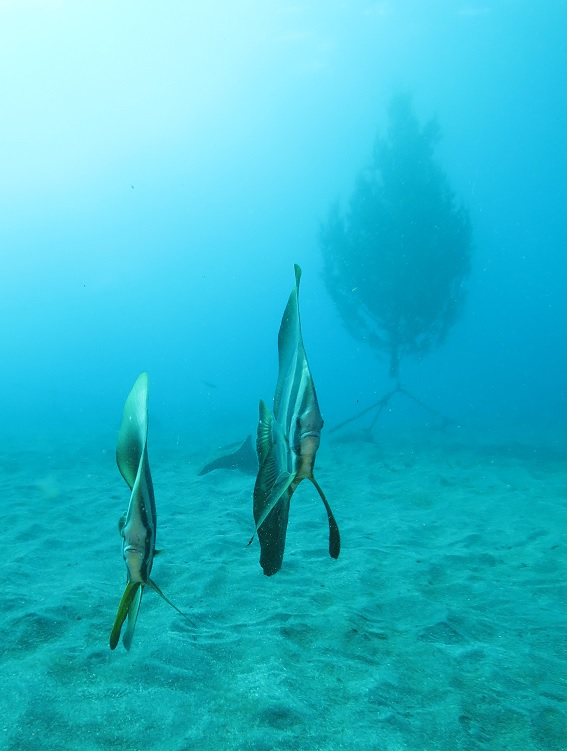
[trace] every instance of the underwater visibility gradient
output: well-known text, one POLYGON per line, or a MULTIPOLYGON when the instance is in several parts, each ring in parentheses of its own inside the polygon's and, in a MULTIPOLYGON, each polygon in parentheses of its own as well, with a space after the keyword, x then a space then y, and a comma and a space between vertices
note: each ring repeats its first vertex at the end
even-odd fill
POLYGON ((564 1, 300 2, 136 3, 0 0, 0 506, 3 534, 0 749, 8 751, 220 751, 566 751, 567 741, 567 395, 566 387, 567 7, 564 1))

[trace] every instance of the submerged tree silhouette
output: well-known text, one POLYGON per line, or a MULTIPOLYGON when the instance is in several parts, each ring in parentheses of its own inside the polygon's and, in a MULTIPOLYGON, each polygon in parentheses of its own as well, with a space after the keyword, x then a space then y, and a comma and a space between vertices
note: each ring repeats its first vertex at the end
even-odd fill
POLYGON ((322 227, 320 239, 324 260, 324 280, 349 333, 389 357, 390 374, 397 382, 396 387, 373 407, 383 407, 392 395, 400 391, 411 397, 400 385, 400 363, 407 356, 423 356, 432 348, 442 343, 449 329, 461 313, 465 296, 464 280, 470 271, 471 229, 468 213, 457 201, 444 173, 434 159, 434 150, 440 139, 440 129, 435 119, 421 127, 414 113, 410 96, 396 96, 390 103, 388 137, 377 140, 370 164, 359 176, 344 219, 337 204, 332 207, 327 221, 322 227))

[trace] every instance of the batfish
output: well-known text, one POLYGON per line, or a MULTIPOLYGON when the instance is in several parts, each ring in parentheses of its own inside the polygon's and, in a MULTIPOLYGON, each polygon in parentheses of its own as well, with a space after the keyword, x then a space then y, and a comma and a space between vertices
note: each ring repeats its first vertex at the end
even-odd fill
POLYGON ((278 336, 279 372, 272 412, 264 402, 260 400, 257 438, 258 472, 253 495, 253 513, 261 549, 260 562, 265 575, 272 576, 282 567, 290 503, 294 491, 303 479, 310 479, 325 505, 329 526, 329 552, 332 558, 338 558, 340 550, 340 536, 338 526, 328 502, 313 473, 316 454, 320 441, 320 435, 323 424, 312 376, 309 368, 302 338, 298 300, 301 269, 295 264, 295 284, 284 312, 278 336))
POLYGON ((237 469, 244 473, 253 475, 257 473, 258 467, 256 453, 252 445, 250 434, 239 447, 236 451, 219 457, 205 465, 197 474, 201 476, 217 469, 223 468, 233 470, 237 469))
POLYGON ((122 549, 127 571, 127 584, 120 603, 110 638, 110 649, 116 649, 124 621, 128 618, 127 628, 123 636, 123 644, 128 651, 131 645, 144 587, 148 586, 155 591, 180 614, 187 618, 162 592, 150 577, 154 557, 157 553, 155 547, 157 520, 154 493, 148 458, 147 444, 148 422, 148 374, 144 372, 137 379, 126 401, 116 452, 116 459, 119 470, 132 492, 128 508, 119 521, 118 525, 123 541, 122 549))

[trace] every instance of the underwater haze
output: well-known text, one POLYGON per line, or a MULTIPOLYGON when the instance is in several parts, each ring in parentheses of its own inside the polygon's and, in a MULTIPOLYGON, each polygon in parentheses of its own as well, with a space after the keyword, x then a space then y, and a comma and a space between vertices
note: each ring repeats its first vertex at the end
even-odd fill
POLYGON ((6 552, 1 568, 8 636, 0 659, 13 696, 5 712, 0 747, 10 750, 133 748, 147 751, 309 749, 516 751, 563 751, 567 737, 565 624, 567 557, 567 292, 567 3, 563 0, 399 0, 112 3, 102 0, 0 0, 0 481, 6 552), (402 363, 402 385, 435 412, 396 395, 371 428, 372 414, 332 433, 332 429, 373 404, 392 388, 387 356, 349 334, 324 283, 320 232, 334 204, 345 210, 377 139, 387 135, 390 101, 408 95, 421 126, 435 117, 442 135, 434 156, 472 225, 472 252, 463 311, 441 346, 402 363), (253 476, 226 468, 198 477, 200 467, 256 432, 259 398, 271 405, 278 373, 278 329, 294 280, 294 262, 302 268, 300 306, 304 342, 325 424, 316 469, 342 532, 341 557, 328 558, 323 506, 303 485, 292 503, 286 555, 281 572, 267 579, 259 568, 252 513, 253 476), (130 497, 113 458, 125 400, 142 371, 149 372, 149 450, 158 514, 156 581, 193 622, 191 627, 152 592, 145 595, 132 651, 109 651, 108 638, 123 588, 124 570, 116 524, 130 497), (451 418, 440 432, 436 413, 451 418))
POLYGON ((268 396, 276 360, 273 336, 296 261, 304 270, 303 323, 326 420, 349 414, 384 385, 387 370, 372 351, 347 337, 322 284, 318 232, 333 200, 348 201, 358 173, 370 156, 376 134, 385 132, 388 101, 399 90, 411 92, 421 122, 436 116, 444 134, 436 156, 472 219, 474 249, 467 305, 445 346, 418 365, 408 361, 405 378, 432 402, 455 417, 562 425, 567 414, 565 390, 567 297, 564 293, 565 204, 567 195, 564 2, 502 2, 473 5, 457 2, 251 3, 166 3, 158 6, 26 1, 0 3, 1 86, 4 116, 0 119, 2 220, 0 224, 2 342, 3 363, 1 397, 2 433, 115 425, 117 408, 140 369, 151 373, 154 411, 177 431, 193 432, 197 423, 255 422, 257 398, 268 396))

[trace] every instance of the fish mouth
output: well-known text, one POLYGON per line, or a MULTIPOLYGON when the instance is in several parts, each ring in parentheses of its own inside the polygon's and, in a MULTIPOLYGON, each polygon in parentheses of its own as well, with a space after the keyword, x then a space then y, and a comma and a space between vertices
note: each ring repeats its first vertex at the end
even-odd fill
POLYGON ((313 437, 320 438, 320 431, 316 430, 311 430, 313 431, 307 431, 302 433, 301 438, 301 440, 308 437, 313 437))
POLYGON ((144 551, 140 548, 132 545, 127 545, 129 546, 125 546, 123 550, 124 556, 126 556, 126 554, 137 554, 143 556, 144 551))
POLYGON ((303 454, 315 453, 319 447, 320 441, 320 432, 309 432, 302 435, 300 441, 300 453, 303 454))

